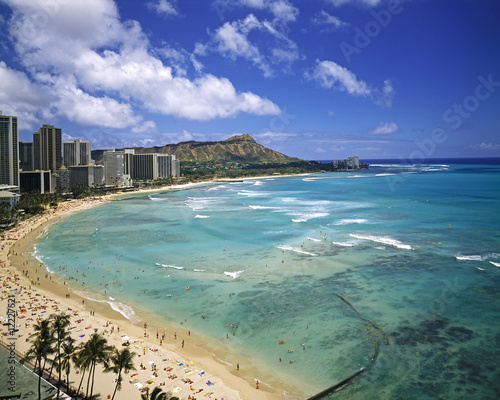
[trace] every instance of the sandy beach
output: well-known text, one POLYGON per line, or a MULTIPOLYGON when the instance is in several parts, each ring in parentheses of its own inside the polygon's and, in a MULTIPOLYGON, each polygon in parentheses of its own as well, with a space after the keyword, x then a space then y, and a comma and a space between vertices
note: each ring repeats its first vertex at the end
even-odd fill
MULTIPOLYGON (((137 354, 134 360, 137 370, 125 375, 121 391, 116 394, 117 399, 139 399, 141 390, 149 386, 152 390, 156 385, 182 399, 249 399, 266 400, 284 398, 283 388, 270 387, 265 384, 265 377, 256 376, 256 369, 247 370, 223 363, 213 354, 206 350, 196 332, 189 332, 180 325, 176 332, 165 331, 165 327, 156 325, 154 321, 147 321, 147 330, 141 325, 134 325, 120 313, 112 309, 108 303, 92 301, 78 296, 70 286, 49 274, 44 266, 30 255, 33 245, 43 237, 48 227, 73 213, 103 204, 118 196, 114 194, 94 199, 76 200, 62 203, 55 209, 48 209, 43 214, 22 222, 9 231, 3 233, 0 248, 0 280, 2 284, 0 307, 0 317, 5 318, 7 314, 7 295, 15 293, 18 328, 16 350, 24 354, 30 346, 27 339, 33 331, 33 325, 52 314, 65 312, 71 316, 70 332, 77 344, 84 343, 93 332, 102 333, 111 345, 121 349, 126 339, 130 344, 130 350, 137 354), (258 391, 255 382, 262 378, 258 391)), ((114 392, 116 376, 110 373, 96 374, 94 393, 99 393, 103 399, 114 392)), ((186 189, 203 183, 198 183, 147 190, 142 192, 186 189)), ((80 376, 73 367, 69 378, 71 385, 78 387, 80 376)), ((2 341, 7 334, 7 326, 0 326, 2 341)))

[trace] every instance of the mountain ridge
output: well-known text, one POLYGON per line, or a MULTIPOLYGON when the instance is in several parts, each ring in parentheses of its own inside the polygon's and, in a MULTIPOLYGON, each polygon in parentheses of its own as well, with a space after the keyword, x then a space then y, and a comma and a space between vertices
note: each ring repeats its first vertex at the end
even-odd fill
MULTIPOLYGON (((290 157, 276 151, 268 148, 256 142, 250 134, 242 134, 240 135, 235 135, 227 139, 219 141, 210 141, 200 142, 195 140, 180 142, 176 144, 169 144, 162 146, 156 146, 147 148, 143 147, 132 147, 136 154, 145 154, 154 153, 175 155, 178 160, 183 161, 203 161, 222 162, 227 161, 263 163, 267 162, 280 163, 287 163, 301 160, 298 158, 290 157)), ((104 150, 94 150, 91 157, 98 162, 102 162, 104 150)))

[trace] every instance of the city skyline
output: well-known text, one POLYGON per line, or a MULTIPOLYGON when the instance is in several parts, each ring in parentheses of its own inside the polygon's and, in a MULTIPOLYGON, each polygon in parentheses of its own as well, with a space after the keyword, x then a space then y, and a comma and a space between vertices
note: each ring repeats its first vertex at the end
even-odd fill
POLYGON ((28 2, 19 0, 0 0, 0 18, 6 28, 0 34, 0 107, 6 115, 18 115, 19 139, 27 141, 43 123, 63 127, 63 141, 78 139, 91 142, 94 149, 159 146, 189 140, 222 140, 237 134, 248 133, 265 146, 288 155, 309 159, 340 159, 356 153, 361 159, 394 158, 416 162, 435 157, 499 157, 500 151, 498 110, 500 106, 500 28, 497 24, 500 6, 496 1, 338 0, 297 1, 287 0, 215 0, 207 2, 152 0, 142 4, 121 0, 28 2))

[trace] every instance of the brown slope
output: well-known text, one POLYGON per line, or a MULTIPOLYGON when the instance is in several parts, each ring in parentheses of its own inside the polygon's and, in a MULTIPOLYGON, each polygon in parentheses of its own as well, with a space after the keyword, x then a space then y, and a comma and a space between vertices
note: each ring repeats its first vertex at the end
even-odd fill
MULTIPOLYGON (((265 147, 259 144, 248 134, 234 136, 228 139, 220 141, 204 142, 193 141, 181 142, 177 144, 170 144, 163 146, 157 146, 150 148, 135 147, 136 154, 157 153, 175 155, 178 160, 185 161, 210 161, 221 162, 225 161, 286 163, 300 160, 299 159, 290 157, 265 147)), ((102 151, 92 152, 93 158, 97 161, 102 158, 102 151)))

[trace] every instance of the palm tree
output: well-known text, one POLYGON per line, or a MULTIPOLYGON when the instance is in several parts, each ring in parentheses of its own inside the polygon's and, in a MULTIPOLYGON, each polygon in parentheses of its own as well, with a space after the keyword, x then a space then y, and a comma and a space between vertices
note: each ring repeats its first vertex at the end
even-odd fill
POLYGON ((83 360, 90 359, 90 364, 89 375, 87 385, 87 394, 88 392, 90 380, 92 380, 92 384, 90 390, 90 398, 92 398, 93 392, 95 373, 96 365, 102 363, 104 364, 109 359, 112 349, 112 347, 107 344, 107 339, 98 333, 93 333, 85 344, 84 349, 83 360))
POLYGON ((179 400, 179 398, 178 397, 174 397, 169 393, 164 393, 161 388, 157 386, 153 390, 150 395, 149 393, 149 389, 148 387, 145 394, 141 394, 141 400, 179 400))
POLYGON ((53 338, 56 346, 55 350, 56 356, 54 360, 57 367, 58 373, 58 386, 57 395, 56 399, 58 400, 60 391, 62 369, 61 364, 61 347, 62 343, 68 339, 69 333, 66 329, 70 324, 70 315, 63 313, 53 316, 52 333, 53 338))
POLYGON ((38 398, 41 400, 41 380, 46 361, 50 361, 48 357, 53 351, 52 345, 53 339, 50 330, 50 321, 47 319, 38 324, 34 325, 34 333, 30 337, 32 345, 26 353, 24 359, 29 360, 35 360, 34 371, 38 365, 38 373, 39 378, 38 385, 38 398))
POLYGON ((110 357, 109 362, 104 363, 106 367, 104 372, 109 372, 118 373, 117 383, 111 400, 114 400, 115 395, 117 390, 120 390, 122 385, 122 376, 121 374, 123 370, 134 370, 136 369, 133 363, 133 359, 136 354, 135 352, 131 352, 127 347, 121 351, 120 351, 115 348, 112 356, 110 357), (111 361, 112 365, 109 364, 111 361))
POLYGON ((80 349, 72 355, 72 360, 77 368, 80 368, 81 372, 81 379, 77 391, 79 393, 84 379, 85 373, 90 367, 92 360, 92 356, 87 353, 85 346, 81 345, 80 349))
POLYGON ((66 375, 66 379, 68 390, 70 382, 69 377, 71 367, 71 362, 73 358, 76 348, 74 345, 75 340, 70 338, 69 337, 67 342, 62 344, 62 352, 59 367, 60 370, 63 369, 66 375))

